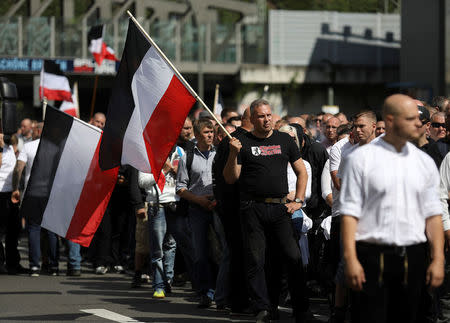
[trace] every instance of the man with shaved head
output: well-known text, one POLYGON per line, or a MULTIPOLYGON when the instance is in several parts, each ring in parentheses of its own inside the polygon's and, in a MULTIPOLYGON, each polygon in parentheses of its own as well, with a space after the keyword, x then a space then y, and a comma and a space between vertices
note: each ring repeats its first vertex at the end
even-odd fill
POLYGON ((104 127, 106 122, 106 118, 105 114, 101 112, 96 112, 94 116, 91 121, 91 124, 103 130, 104 127))
POLYGON ((327 150, 328 153, 330 153, 331 148, 337 141, 338 137, 337 133, 337 129, 341 123, 341 122, 337 117, 331 116, 333 117, 328 118, 326 122, 325 123, 325 133, 324 131, 325 138, 322 142, 322 143, 327 150))
POLYGON ((306 128, 306 122, 303 118, 299 117, 290 117, 288 120, 289 123, 298 124, 305 130, 306 128))
POLYGON ((32 141, 32 123, 30 119, 26 118, 24 119, 23 119, 20 125, 20 133, 18 136, 18 148, 17 146, 18 151, 21 151, 25 143, 32 141))
POLYGON ((439 174, 431 158, 408 141, 419 139, 421 123, 417 106, 413 99, 405 95, 395 94, 386 99, 383 106, 383 117, 386 127, 386 135, 368 145, 364 145, 347 156, 342 171, 342 183, 339 201, 339 209, 341 216, 343 251, 345 262, 345 273, 348 285, 352 290, 352 322, 416 322, 422 292, 424 288, 434 289, 442 284, 444 276, 444 238, 441 214, 442 210, 439 199, 439 174), (430 253, 431 263, 427 266, 428 249, 430 253))

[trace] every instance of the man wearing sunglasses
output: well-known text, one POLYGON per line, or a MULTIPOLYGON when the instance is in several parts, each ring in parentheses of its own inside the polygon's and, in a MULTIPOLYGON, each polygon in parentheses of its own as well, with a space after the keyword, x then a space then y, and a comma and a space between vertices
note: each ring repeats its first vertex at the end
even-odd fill
POLYGON ((438 112, 434 114, 433 114, 431 118, 430 137, 432 139, 435 141, 439 141, 438 140, 446 137, 446 133, 445 114, 442 112, 438 112))

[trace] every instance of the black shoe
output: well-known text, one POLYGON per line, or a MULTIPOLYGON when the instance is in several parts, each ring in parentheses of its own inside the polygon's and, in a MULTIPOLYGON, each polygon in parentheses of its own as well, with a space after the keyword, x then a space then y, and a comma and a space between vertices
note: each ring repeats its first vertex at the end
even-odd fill
POLYGON ((263 311, 259 311, 256 317, 256 323, 270 323, 270 315, 268 311, 266 310, 261 310, 263 311))
POLYGON ((208 308, 210 307, 212 302, 211 298, 210 298, 206 295, 202 295, 201 294, 199 303, 197 307, 200 308, 208 308))
POLYGON ((0 275, 4 275, 9 273, 9 272, 5 266, 4 265, 0 265, 0 275))
POLYGON ((29 270, 23 267, 20 264, 15 267, 10 268, 9 266, 8 269, 8 275, 13 275, 28 274, 29 272, 29 270))
POLYGON ((168 280, 165 284, 165 285, 164 289, 166 294, 168 294, 172 293, 172 284, 171 280, 168 280))
POLYGON ((68 276, 72 276, 77 277, 81 276, 81 270, 79 269, 73 269, 69 268, 67 271, 66 275, 68 276))
POLYGON ((294 314, 295 322, 298 323, 316 323, 321 322, 321 321, 315 318, 313 314, 309 311, 305 312, 301 312, 297 313, 294 310, 294 314))
POLYGON ((254 316, 255 314, 255 313, 254 309, 250 307, 245 307, 247 308, 231 308, 231 310, 230 315, 239 316, 254 316))
POLYGON ((270 320, 279 320, 280 318, 280 313, 278 309, 278 307, 273 307, 275 308, 271 308, 269 312, 270 316, 270 320))
POLYGON ((136 271, 133 277, 131 285, 132 288, 137 288, 141 287, 142 283, 142 280, 141 275, 142 275, 140 271, 136 271))
POLYGON ((58 268, 52 267, 54 268, 49 268, 48 270, 48 274, 51 276, 59 276, 59 272, 58 268))

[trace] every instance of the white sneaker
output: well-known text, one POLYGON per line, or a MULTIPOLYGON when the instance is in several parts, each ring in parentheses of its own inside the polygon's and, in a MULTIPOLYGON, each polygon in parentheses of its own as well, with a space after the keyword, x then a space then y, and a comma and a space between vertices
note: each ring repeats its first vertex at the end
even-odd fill
POLYGON ((99 275, 103 275, 107 273, 108 272, 108 268, 104 266, 98 266, 95 271, 95 273, 99 275))
POLYGON ((123 273, 124 271, 124 270, 123 266, 119 265, 115 265, 114 268, 114 270, 118 273, 123 273))
POLYGON ((150 281, 150 276, 146 274, 142 274, 141 276, 141 280, 144 282, 149 283, 150 281))
POLYGON ((40 271, 39 267, 34 266, 30 268, 30 276, 33 277, 39 277, 40 271))

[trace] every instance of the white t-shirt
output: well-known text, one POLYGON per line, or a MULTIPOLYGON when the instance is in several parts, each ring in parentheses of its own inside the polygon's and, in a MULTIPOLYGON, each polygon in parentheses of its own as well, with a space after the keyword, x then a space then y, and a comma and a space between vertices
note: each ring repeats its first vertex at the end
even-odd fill
POLYGON ((442 214, 442 206, 439 199, 439 173, 433 160, 408 141, 399 153, 394 146, 382 139, 360 147, 348 155, 342 171, 342 183, 339 202, 340 213, 358 218, 358 223, 355 237, 356 241, 363 241, 377 244, 401 246, 408 246, 426 241, 425 230, 426 219, 431 216, 442 214))
POLYGON ((329 167, 330 167, 330 163, 329 159, 328 159, 325 164, 322 172, 321 179, 321 184, 322 198, 326 201, 326 197, 333 192, 332 190, 333 184, 331 178, 329 167))
POLYGON ((329 153, 330 167, 330 172, 339 170, 338 169, 341 161, 341 156, 342 148, 345 144, 349 142, 349 140, 348 136, 340 140, 335 144, 332 147, 329 153))
POLYGON ((27 184, 30 176, 31 170, 37 151, 39 145, 40 139, 38 139, 31 142, 25 144, 23 149, 21 150, 19 155, 17 159, 26 163, 25 184, 25 188, 27 184))
MULTIPOLYGON (((306 189, 305 194, 305 202, 302 207, 306 206, 306 202, 311 196, 312 174, 311 166, 310 166, 309 162, 303 159, 303 162, 305 166, 307 173, 308 177, 306 189)), ((289 192, 296 191, 296 185, 297 177, 292 168, 289 162, 288 165, 287 171, 288 177, 288 188, 289 192)))
POLYGON ((3 149, 2 158, 2 163, 0 169, 0 192, 12 192, 12 178, 13 172, 16 162, 16 158, 13 147, 5 144, 3 149))

